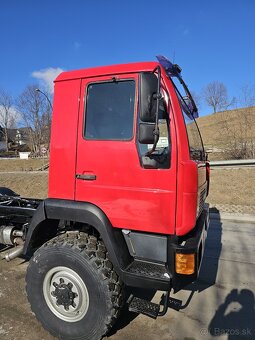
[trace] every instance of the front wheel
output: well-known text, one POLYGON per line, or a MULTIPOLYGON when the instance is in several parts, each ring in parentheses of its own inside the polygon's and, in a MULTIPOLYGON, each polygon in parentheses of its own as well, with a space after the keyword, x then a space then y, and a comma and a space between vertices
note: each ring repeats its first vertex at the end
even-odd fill
POLYGON ((100 339, 109 331, 117 317, 123 301, 123 292, 122 285, 108 258, 106 249, 102 241, 93 236, 83 233, 69 233, 57 237, 47 243, 37 250, 29 264, 26 277, 26 288, 27 294, 31 307, 37 318, 48 331, 53 335, 61 339, 74 340, 100 339))

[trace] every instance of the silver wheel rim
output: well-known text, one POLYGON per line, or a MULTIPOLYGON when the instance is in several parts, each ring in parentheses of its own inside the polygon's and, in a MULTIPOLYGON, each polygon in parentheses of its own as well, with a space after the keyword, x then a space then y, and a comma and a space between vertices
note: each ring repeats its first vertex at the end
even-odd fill
POLYGON ((69 268, 60 266, 51 269, 46 275, 43 284, 43 294, 46 302, 49 308, 56 316, 62 320, 69 322, 76 322, 81 320, 86 314, 88 310, 89 304, 89 296, 87 288, 85 284, 81 278, 76 272, 69 268), (62 289, 64 291, 70 296, 70 304, 68 306, 65 304, 59 302, 58 296, 56 296, 56 291, 59 295, 59 290, 60 292, 62 286, 67 287, 62 289))

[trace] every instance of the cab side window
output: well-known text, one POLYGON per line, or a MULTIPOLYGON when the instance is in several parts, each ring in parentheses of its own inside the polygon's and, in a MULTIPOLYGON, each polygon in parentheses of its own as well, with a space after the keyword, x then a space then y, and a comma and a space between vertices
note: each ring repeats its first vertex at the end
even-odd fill
POLYGON ((184 119, 186 127, 189 144, 190 159, 200 161, 204 159, 204 150, 202 141, 201 137, 195 118, 191 115, 189 115, 184 112, 183 113, 184 119))
POLYGON ((134 108, 135 96, 135 80, 126 80, 124 81, 115 81, 90 84, 87 89, 84 135, 85 139, 90 140, 131 140, 133 136, 134 108))

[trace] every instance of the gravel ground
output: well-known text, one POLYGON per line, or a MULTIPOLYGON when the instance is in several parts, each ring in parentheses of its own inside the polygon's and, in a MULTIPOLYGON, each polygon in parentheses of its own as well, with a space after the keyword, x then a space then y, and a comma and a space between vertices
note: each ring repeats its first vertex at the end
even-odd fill
MULTIPOLYGON (((204 258, 198 282, 175 295, 185 303, 190 295, 194 295, 186 307, 178 312, 169 308, 167 315, 156 320, 124 311, 121 318, 112 332, 105 340, 154 340, 158 339, 167 340, 209 340, 213 338, 221 340, 232 339, 255 339, 255 331, 254 327, 255 313, 254 304, 255 284, 254 269, 255 271, 254 248, 255 224, 240 223, 229 221, 212 220, 210 225, 204 258), (239 335, 246 332, 249 336, 245 337, 239 335)), ((0 340, 55 340, 41 326, 31 312, 25 293, 25 274, 27 263, 20 259, 16 259, 11 262, 0 261, 0 340)), ((161 294, 157 293, 154 299, 159 302, 161 294)), ((1 255, 5 255, 4 250, 1 255)))

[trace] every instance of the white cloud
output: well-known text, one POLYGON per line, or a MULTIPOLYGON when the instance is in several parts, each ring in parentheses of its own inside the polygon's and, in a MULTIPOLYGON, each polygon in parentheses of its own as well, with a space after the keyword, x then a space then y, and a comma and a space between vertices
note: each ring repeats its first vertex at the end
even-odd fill
POLYGON ((39 80, 39 81, 42 85, 47 90, 51 93, 53 93, 54 85, 53 81, 54 81, 57 76, 62 72, 63 72, 63 69, 59 68, 54 68, 51 67, 37 71, 32 72, 32 77, 33 77, 39 80))

